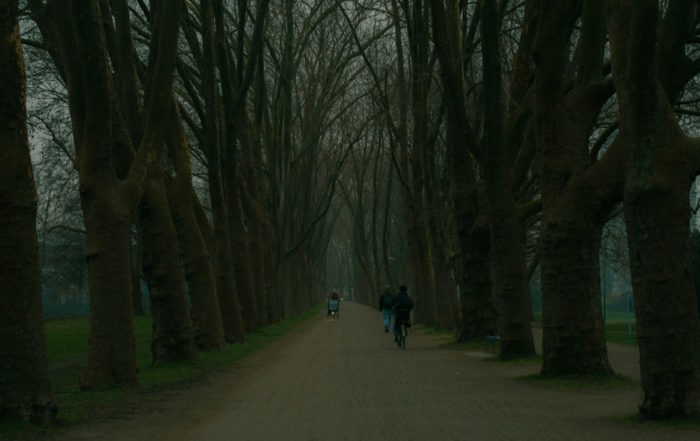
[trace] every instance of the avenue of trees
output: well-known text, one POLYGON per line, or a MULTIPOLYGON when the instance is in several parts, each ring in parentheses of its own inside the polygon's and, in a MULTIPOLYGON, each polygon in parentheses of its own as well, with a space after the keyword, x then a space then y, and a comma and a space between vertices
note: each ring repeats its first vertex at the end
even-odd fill
POLYGON ((616 217, 626 229, 625 261, 633 288, 643 394, 639 413, 648 420, 700 414, 700 322, 692 267, 689 190, 700 170, 700 142, 697 138, 700 4, 693 0, 0 0, 0 393, 0 416, 50 422, 56 413, 49 382, 41 309, 42 273, 65 279, 90 295, 90 346, 80 384, 83 389, 138 385, 133 319, 140 312, 141 278, 146 282, 153 326, 152 361, 157 364, 196 359, 198 350, 219 351, 229 342, 243 342, 249 332, 312 308, 333 288, 374 308, 383 289, 407 283, 416 302, 415 321, 454 332, 460 343, 500 334, 502 361, 535 355, 529 282, 536 276, 542 287, 543 331, 542 377, 614 374, 607 357, 601 299, 601 245, 606 224, 616 217), (50 244, 59 244, 65 258, 51 259, 50 244))

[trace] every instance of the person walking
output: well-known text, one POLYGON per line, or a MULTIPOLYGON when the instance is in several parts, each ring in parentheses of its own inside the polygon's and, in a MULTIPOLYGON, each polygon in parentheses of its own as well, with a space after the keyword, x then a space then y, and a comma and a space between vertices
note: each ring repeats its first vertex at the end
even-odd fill
POLYGON ((392 319, 393 303, 393 296, 391 288, 388 285, 384 293, 380 298, 379 305, 380 312, 381 310, 385 333, 388 333, 390 328, 392 319))

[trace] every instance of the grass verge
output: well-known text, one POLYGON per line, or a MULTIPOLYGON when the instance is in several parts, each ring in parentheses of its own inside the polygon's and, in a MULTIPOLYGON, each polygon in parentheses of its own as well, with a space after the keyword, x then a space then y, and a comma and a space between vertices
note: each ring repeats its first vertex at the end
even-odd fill
POLYGON ((639 386, 637 382, 618 374, 612 376, 596 375, 577 375, 561 376, 549 378, 542 377, 538 374, 521 376, 516 379, 519 381, 524 381, 539 387, 556 390, 579 391, 587 390, 592 391, 621 390, 625 389, 638 388, 639 386))
MULTIPOLYGON (((636 329, 636 320, 627 313, 608 311, 607 318, 605 325, 605 338, 607 342, 615 343, 633 346, 637 346, 636 329)), ((542 312, 535 312, 533 315, 533 327, 541 328, 542 322, 542 312)))
MULTIPOLYGON (((324 305, 321 305, 303 314, 247 334, 246 343, 228 344, 223 351, 199 352, 197 362, 181 362, 157 366, 151 364, 150 342, 151 338, 151 317, 135 317, 135 327, 140 387, 117 387, 85 391, 79 389, 79 377, 85 365, 88 345, 89 323, 87 318, 46 321, 45 329, 53 397, 59 409, 56 427, 65 427, 103 418, 124 418, 139 412, 142 402, 162 390, 196 382, 208 374, 233 365, 245 357, 259 350, 288 332, 297 325, 315 316, 324 305)), ((39 440, 54 429, 49 427, 37 427, 24 422, 10 421, 0 423, 0 440, 39 440)))
POLYGON ((412 324, 411 329, 415 331, 418 331, 426 335, 443 336, 450 337, 454 335, 454 331, 447 329, 440 329, 428 326, 421 324, 412 324))
POLYGON ((500 341, 487 342, 483 339, 475 339, 465 342, 458 342, 453 339, 440 345, 440 348, 448 350, 457 350, 473 352, 482 352, 492 356, 490 357, 484 358, 484 361, 514 363, 522 363, 526 364, 531 363, 541 363, 541 356, 537 355, 530 357, 511 359, 513 360, 500 360, 498 357, 500 350, 500 341))
POLYGON ((636 429, 640 428, 651 431, 656 430, 661 430, 666 431, 670 429, 683 430, 689 430, 696 431, 700 430, 700 418, 684 417, 678 417, 665 420, 643 420, 639 413, 633 414, 615 418, 615 421, 631 426, 636 429))

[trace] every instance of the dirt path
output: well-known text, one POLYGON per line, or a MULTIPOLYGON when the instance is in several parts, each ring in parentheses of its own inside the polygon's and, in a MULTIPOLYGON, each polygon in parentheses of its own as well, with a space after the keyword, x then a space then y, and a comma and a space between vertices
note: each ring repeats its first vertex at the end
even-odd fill
MULTIPOLYGON (((57 436, 56 441, 96 440, 169 441, 269 440, 302 441, 350 440, 365 441, 397 439, 404 441, 480 440, 636 440, 699 440, 699 431, 650 428, 624 422, 619 418, 633 413, 640 399, 639 387, 611 390, 555 390, 516 380, 519 376, 537 373, 538 363, 501 363, 484 360, 485 354, 440 349, 441 338, 413 333, 409 335, 406 352, 399 350, 388 334, 384 334, 379 313, 361 305, 342 304, 340 320, 327 320, 323 314, 243 362, 240 366, 210 379, 204 384, 169 392, 148 412, 127 420, 95 423, 57 436)), ((628 363, 629 354, 623 355, 621 362, 628 363)))

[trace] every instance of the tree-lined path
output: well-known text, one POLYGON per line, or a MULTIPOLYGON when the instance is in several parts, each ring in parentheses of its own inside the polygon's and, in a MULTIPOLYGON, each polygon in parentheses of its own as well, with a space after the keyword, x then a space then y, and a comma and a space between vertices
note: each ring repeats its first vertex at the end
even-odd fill
MULTIPOLYGON (((445 338, 414 332, 409 337, 406 351, 400 351, 383 331, 379 312, 354 303, 343 303, 339 320, 327 320, 323 312, 229 371, 212 377, 204 383, 166 392, 132 418, 91 424, 56 436, 56 441, 101 440, 197 441, 240 440, 305 440, 488 440, 698 440, 698 431, 649 427, 626 423, 625 419, 639 403, 639 386, 604 389, 562 389, 546 388, 517 378, 540 371, 540 364, 535 362, 500 363, 487 360, 483 353, 447 350, 440 347, 445 338)), ((628 358, 637 356, 629 348, 609 345, 610 359, 616 372, 629 370, 628 358)))

